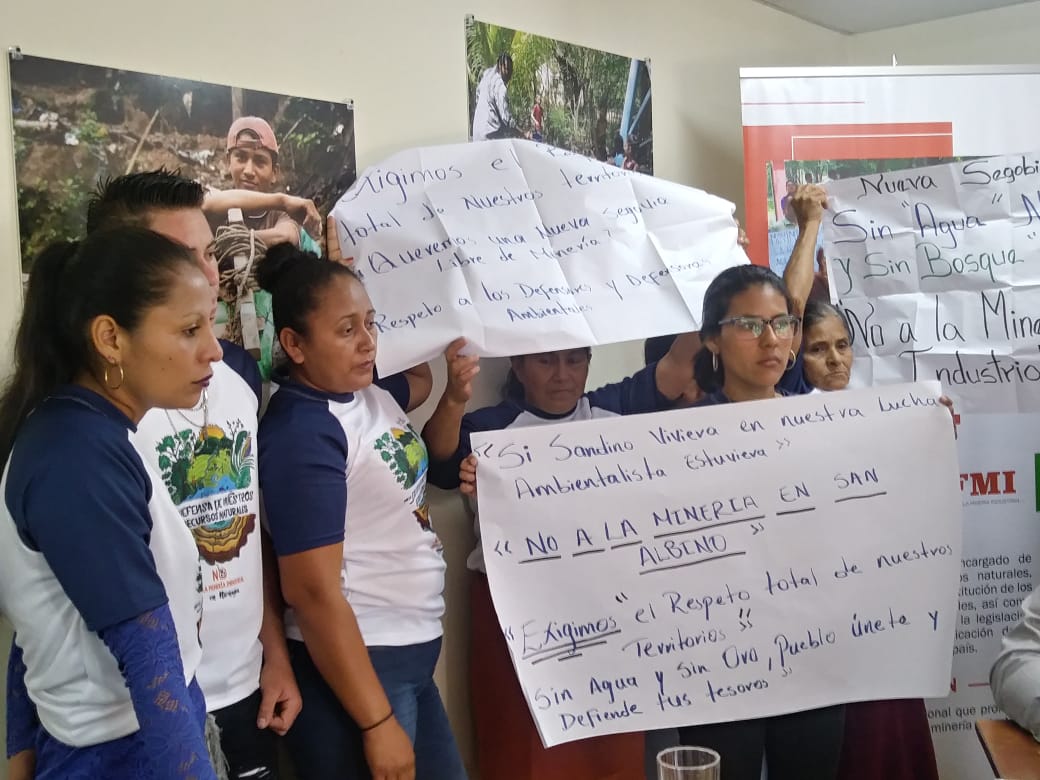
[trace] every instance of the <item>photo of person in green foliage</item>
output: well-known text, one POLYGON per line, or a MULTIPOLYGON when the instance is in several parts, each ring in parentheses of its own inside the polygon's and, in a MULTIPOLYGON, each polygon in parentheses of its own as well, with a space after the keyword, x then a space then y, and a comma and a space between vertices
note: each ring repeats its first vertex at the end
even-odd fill
POLYGON ((649 62, 634 59, 470 19, 466 27, 470 138, 474 141, 501 138, 523 138, 539 141, 630 170, 653 174, 653 145, 649 62))
POLYGON ((207 191, 203 205, 220 270, 218 334, 246 348, 257 360, 263 377, 268 379, 273 362, 274 332, 268 295, 256 287, 254 267, 272 245, 287 242, 324 256, 327 213, 356 178, 353 105, 20 54, 10 64, 22 274, 29 274, 32 259, 50 242, 82 238, 86 227, 86 203, 101 182, 127 174, 164 169, 200 183, 207 191))

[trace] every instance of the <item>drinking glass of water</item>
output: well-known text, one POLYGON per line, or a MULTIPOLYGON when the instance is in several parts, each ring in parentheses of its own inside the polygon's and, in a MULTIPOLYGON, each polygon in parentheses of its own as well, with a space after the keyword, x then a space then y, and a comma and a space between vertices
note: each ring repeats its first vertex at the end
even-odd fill
POLYGON ((681 746, 666 749, 660 752, 657 757, 658 773, 658 780, 720 780, 720 766, 721 762, 719 754, 711 749, 699 747, 685 747, 681 746))

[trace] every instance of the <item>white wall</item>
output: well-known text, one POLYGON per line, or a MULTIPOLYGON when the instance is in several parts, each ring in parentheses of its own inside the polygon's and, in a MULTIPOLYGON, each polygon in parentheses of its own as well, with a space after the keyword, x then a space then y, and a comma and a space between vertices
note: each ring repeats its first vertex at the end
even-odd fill
MULTIPOLYGON (((60 3, 3 2, 0 14, 3 47, 19 45, 24 53, 332 100, 355 99, 358 164, 361 169, 404 147, 462 141, 467 137, 467 94, 464 64, 464 15, 627 55, 653 59, 655 168, 660 176, 703 187, 742 205, 742 146, 738 82, 739 66, 836 64, 843 62, 845 41, 839 36, 747 0, 659 0, 637 3, 614 0, 526 0, 470 0, 328 3, 311 0, 242 4, 193 0, 143 6, 126 0, 86 3, 67 1, 60 3)), ((441 494, 434 499, 435 520, 445 544, 449 573, 445 655, 441 676, 448 707, 465 750, 469 746, 465 645, 467 614, 464 562, 472 536, 456 497, 441 494)), ((0 340, 9 337, 19 309, 19 272, 12 139, 6 125, 0 127, 0 340)), ((616 378, 637 366, 641 356, 638 344, 597 351, 590 384, 616 378)), ((503 368, 488 362, 479 401, 493 401, 503 368)), ((0 115, 11 116, 7 68, 0 71, 0 115)))
MULTIPOLYGON (((68 1, 60 3, 3 3, 0 12, 3 46, 18 45, 27 53, 332 100, 355 98, 358 163, 362 168, 403 147, 465 140, 467 116, 463 21, 467 12, 479 18, 628 55, 653 57, 656 170, 664 177, 704 187, 741 204, 741 143, 737 69, 740 65, 827 64, 841 59, 841 37, 746 0, 658 0, 652 4, 602 0, 504 2, 500 0, 460 0, 329 3, 304 0, 287 5, 271 2, 265 15, 263 1, 247 5, 191 0, 153 6, 151 11, 127 0, 90 4, 68 1)), ((17 241, 12 139, 5 126, 0 141, 0 333, 8 334, 17 312, 17 241)), ((0 75, 0 115, 11 115, 6 67, 0 75)))

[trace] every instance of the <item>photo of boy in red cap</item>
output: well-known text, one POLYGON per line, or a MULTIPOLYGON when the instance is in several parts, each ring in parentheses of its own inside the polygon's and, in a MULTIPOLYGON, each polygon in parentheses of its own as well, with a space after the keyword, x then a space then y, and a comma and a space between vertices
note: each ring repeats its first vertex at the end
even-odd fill
POLYGON ((98 186, 117 176, 162 169, 202 185, 205 195, 202 208, 214 240, 208 250, 221 259, 219 324, 224 336, 251 351, 266 379, 273 359, 273 324, 269 322, 269 301, 256 289, 254 266, 270 247, 284 242, 325 256, 323 233, 329 209, 356 179, 353 105, 183 78, 25 55, 10 63, 12 107, 16 145, 20 251, 26 279, 33 259, 53 240, 79 240, 85 229, 84 204, 98 186))
POLYGON ((209 190, 203 208, 215 234, 214 251, 218 261, 219 281, 219 306, 217 323, 222 329, 222 336, 244 347, 258 360, 262 376, 267 380, 273 367, 275 343, 270 295, 258 287, 255 278, 256 263, 270 247, 282 243, 289 243, 320 255, 322 220, 312 201, 275 191, 279 175, 279 147, 273 130, 267 120, 254 116, 245 116, 234 120, 227 134, 227 161, 233 189, 227 191, 209 190))
POLYGON ((268 247, 286 242, 320 253, 322 220, 312 201, 275 191, 279 181, 279 147, 273 130, 267 120, 254 116, 244 116, 234 121, 228 131, 226 148, 228 168, 232 183, 232 191, 210 191, 204 208, 214 230, 227 223, 227 209, 239 207, 246 227, 257 232, 256 237, 268 247))

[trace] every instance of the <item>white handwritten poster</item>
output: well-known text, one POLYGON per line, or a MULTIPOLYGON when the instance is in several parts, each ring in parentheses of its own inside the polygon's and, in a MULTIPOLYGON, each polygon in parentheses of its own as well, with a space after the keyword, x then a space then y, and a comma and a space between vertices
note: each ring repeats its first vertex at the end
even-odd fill
POLYGON ((703 295, 709 282, 724 268, 748 260, 738 246, 733 204, 699 190, 622 169, 543 144, 517 139, 407 150, 364 172, 333 209, 342 253, 362 275, 374 305, 380 339, 379 368, 384 376, 434 357, 454 338, 465 335, 478 355, 500 356, 618 342, 699 328, 703 295))
POLYGON ((845 179, 827 184, 831 210, 825 223, 825 243, 832 293, 852 324, 857 357, 853 375, 860 384, 937 378, 962 412, 1040 412, 1040 154, 1020 154, 845 179))
POLYGON ((472 439, 477 456, 481 531, 494 603, 528 702, 546 746, 602 734, 761 717, 848 701, 943 695, 949 687, 961 551, 961 510, 951 415, 936 402, 938 387, 930 382, 477 434, 472 439))

